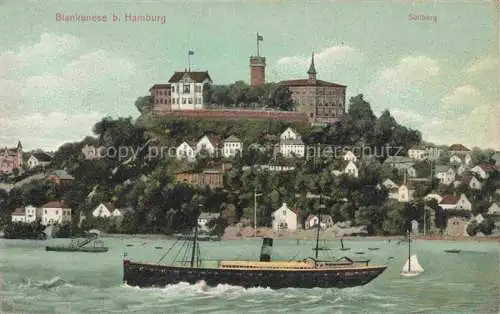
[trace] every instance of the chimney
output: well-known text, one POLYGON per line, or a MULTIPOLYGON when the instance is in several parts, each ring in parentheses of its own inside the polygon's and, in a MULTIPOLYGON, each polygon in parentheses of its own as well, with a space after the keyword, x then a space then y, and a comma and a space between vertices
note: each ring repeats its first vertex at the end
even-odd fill
POLYGON ((261 251, 260 257, 260 261, 267 262, 271 261, 271 256, 273 243, 273 239, 271 238, 263 238, 262 246, 261 251))

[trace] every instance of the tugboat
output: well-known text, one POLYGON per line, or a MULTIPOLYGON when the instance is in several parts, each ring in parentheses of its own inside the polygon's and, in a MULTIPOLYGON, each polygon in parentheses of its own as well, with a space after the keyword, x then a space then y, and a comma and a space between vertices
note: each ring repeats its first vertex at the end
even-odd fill
POLYGON ((190 261, 174 261, 171 265, 160 264, 162 258, 156 264, 132 261, 125 256, 123 262, 123 282, 131 286, 148 287, 163 287, 169 284, 175 284, 181 282, 187 282, 191 284, 203 281, 209 286, 216 286, 220 284, 226 284, 245 287, 268 287, 272 289, 291 288, 345 288, 365 285, 380 275, 388 267, 384 265, 369 265, 369 261, 355 261, 347 257, 343 257, 333 261, 318 260, 319 237, 316 237, 316 251, 315 258, 311 257, 295 261, 271 261, 273 238, 263 238, 259 261, 241 261, 221 260, 209 265, 209 261, 201 262, 199 245, 197 241, 198 233, 198 227, 195 223, 193 240, 188 247, 191 251, 190 261))

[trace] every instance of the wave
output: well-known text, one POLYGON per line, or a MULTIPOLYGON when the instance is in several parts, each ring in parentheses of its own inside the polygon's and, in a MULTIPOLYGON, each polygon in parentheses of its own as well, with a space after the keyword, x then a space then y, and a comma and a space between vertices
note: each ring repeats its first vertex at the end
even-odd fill
POLYGON ((43 289, 51 289, 59 287, 64 285, 65 286, 71 286, 71 285, 61 278, 57 276, 47 280, 41 281, 37 281, 33 282, 30 277, 27 279, 23 278, 23 286, 27 287, 28 288, 33 287, 43 289))

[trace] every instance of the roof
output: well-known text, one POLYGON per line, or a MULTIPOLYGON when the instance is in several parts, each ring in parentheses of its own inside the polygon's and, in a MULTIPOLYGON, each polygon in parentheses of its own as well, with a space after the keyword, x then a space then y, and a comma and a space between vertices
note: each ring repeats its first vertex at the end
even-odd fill
POLYGON ((445 165, 438 165, 436 166, 435 167, 435 171, 436 175, 438 173, 447 172, 450 168, 449 166, 445 165))
POLYGON ((315 68, 314 59, 314 54, 313 52, 311 62, 308 72, 307 70, 307 74, 314 75, 318 74, 317 73, 315 68))
POLYGON ((413 165, 414 161, 413 160, 407 157, 403 156, 390 156, 383 162, 386 163, 412 163, 413 165))
POLYGON ((280 145, 304 145, 304 142, 299 138, 295 139, 288 139, 280 140, 280 145))
POLYGON ((217 135, 211 134, 205 134, 200 140, 204 138, 206 136, 210 142, 214 147, 217 147, 219 145, 220 141, 219 137, 217 135))
POLYGON ((176 83, 180 81, 184 76, 184 75, 188 75, 191 79, 197 83, 201 83, 207 79, 211 81, 213 81, 212 80, 208 72, 209 71, 188 71, 186 70, 182 72, 175 72, 169 80, 169 83, 176 83))
POLYGON ((223 141, 225 142, 241 142, 240 139, 233 135, 230 136, 223 141))
POLYGON ((154 85, 149 89, 150 91, 154 89, 170 89, 171 84, 156 84, 154 85))
POLYGON ((12 213, 12 215, 17 216, 24 216, 25 214, 25 208, 19 207, 21 208, 16 208, 12 213))
POLYGON ((52 201, 47 203, 42 206, 42 208, 70 208, 65 202, 61 200, 62 201, 52 201))
POLYGON ((495 166, 496 165, 488 164, 480 164, 482 165, 478 165, 483 171, 488 172, 492 172, 497 170, 495 166))
POLYGON ((460 198, 460 196, 448 195, 446 196, 444 196, 441 201, 440 204, 449 205, 453 205, 457 204, 460 198))
POLYGON ((74 177, 70 175, 64 170, 55 170, 49 175, 53 175, 59 177, 61 179, 73 180, 74 178, 74 177))
POLYGON ((199 215, 198 219, 212 219, 220 217, 220 213, 203 212, 199 215))
POLYGON ((50 155, 44 152, 36 152, 31 155, 31 156, 35 158, 39 161, 44 162, 48 162, 52 161, 53 157, 50 155))
POLYGON ((453 144, 447 149, 450 151, 456 151, 469 152, 470 150, 470 149, 461 144, 453 144))
POLYGON ((295 80, 288 80, 282 81, 278 84, 285 85, 286 85, 290 87, 297 86, 308 86, 327 87, 342 87, 346 88, 348 86, 337 84, 338 83, 329 82, 321 80, 317 80, 313 83, 307 79, 299 79, 295 80))

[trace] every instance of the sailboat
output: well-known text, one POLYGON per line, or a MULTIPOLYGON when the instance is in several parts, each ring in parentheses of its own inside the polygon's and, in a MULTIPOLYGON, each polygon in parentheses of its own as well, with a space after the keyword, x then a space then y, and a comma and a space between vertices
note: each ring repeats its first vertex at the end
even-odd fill
MULTIPOLYGON (((311 257, 294 261, 271 261, 272 254, 273 238, 263 238, 260 257, 259 261, 237 261, 233 260, 201 261, 198 240, 198 225, 194 223, 194 238, 185 240, 190 244, 181 246, 187 248, 184 255, 183 260, 166 264, 160 264, 163 257, 156 263, 139 262, 133 261, 128 256, 124 256, 123 263, 123 282, 131 286, 148 287, 160 287, 181 282, 187 282, 193 284, 203 280, 209 286, 216 286, 220 284, 226 284, 248 288, 253 287, 268 287, 272 289, 291 288, 345 288, 365 285, 376 278, 385 271, 387 265, 369 265, 369 261, 354 261, 349 258, 345 257, 332 261, 318 260, 319 242, 319 228, 316 239, 315 258, 311 257)), ((164 258, 173 247, 173 245, 164 256, 164 258)))
POLYGON ((402 269, 401 273, 401 276, 406 277, 414 277, 420 275, 424 270, 422 266, 420 264, 417 258, 416 254, 411 255, 411 242, 409 230, 408 231, 408 258, 402 269))

